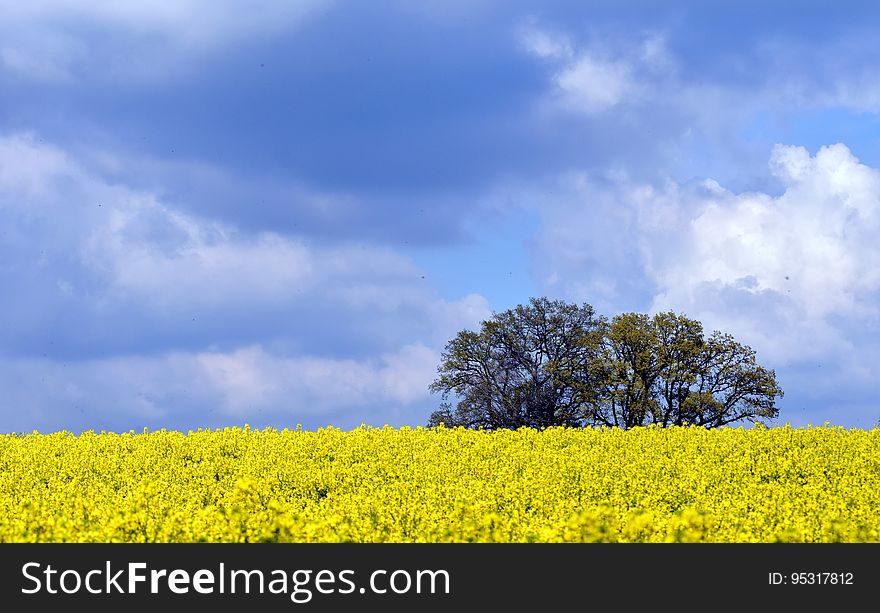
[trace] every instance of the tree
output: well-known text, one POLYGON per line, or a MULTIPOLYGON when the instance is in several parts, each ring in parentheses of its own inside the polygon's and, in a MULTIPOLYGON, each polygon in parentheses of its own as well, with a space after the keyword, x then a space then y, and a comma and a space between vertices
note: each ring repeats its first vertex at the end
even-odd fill
POLYGON ((444 401, 454 392, 460 399, 455 407, 446 401, 430 418, 429 424, 492 429, 527 426, 541 428, 556 425, 585 426, 579 398, 570 384, 555 374, 561 372, 584 372, 599 345, 601 321, 596 319, 593 308, 585 304, 580 306, 534 297, 528 305, 505 311, 482 323, 479 332, 464 330, 446 345, 438 372, 439 376, 430 387, 431 391, 442 394, 444 401))
POLYGON ((431 391, 442 393, 445 402, 453 392, 460 400, 454 408, 448 401, 432 414, 429 423, 489 428, 607 425, 624 429, 647 424, 717 427, 750 418, 773 418, 779 415, 774 401, 783 394, 773 372, 758 365, 754 350, 717 331, 705 338, 701 322, 668 311, 654 316, 626 312, 609 321, 596 316, 591 306, 532 298, 530 304, 497 314, 482 324, 479 332, 462 331, 447 346, 431 391))
POLYGON ((650 317, 644 314, 628 313, 616 316, 603 330, 601 348, 595 359, 581 373, 565 373, 566 379, 583 405, 587 421, 597 424, 627 428, 646 424, 716 427, 751 418, 774 418, 778 416, 775 399, 784 395, 773 372, 758 365, 754 350, 735 341, 731 335, 715 331, 705 339, 702 323, 670 311, 650 317))

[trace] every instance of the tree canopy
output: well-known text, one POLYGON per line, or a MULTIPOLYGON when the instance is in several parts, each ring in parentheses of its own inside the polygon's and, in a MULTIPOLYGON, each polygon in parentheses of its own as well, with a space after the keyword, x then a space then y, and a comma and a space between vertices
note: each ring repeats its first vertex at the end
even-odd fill
POLYGON ((534 297, 528 306, 520 306, 496 315, 481 324, 480 332, 462 331, 447 344, 437 378, 429 389, 443 394, 444 400, 453 392, 461 398, 454 408, 447 402, 431 416, 431 422, 491 429, 525 426, 540 427, 555 425, 584 426, 581 400, 584 390, 577 390, 559 377, 560 372, 580 372, 588 368, 599 339, 600 322, 589 305, 578 306, 534 297))
POLYGON ((443 405, 431 415, 429 424, 491 429, 529 427, 606 425, 627 428, 647 424, 717 427, 746 419, 773 418, 779 414, 774 400, 784 394, 773 372, 760 366, 752 349, 717 331, 705 337, 701 323, 670 311, 653 315, 626 312, 608 321, 587 304, 577 305, 544 298, 532 298, 528 305, 495 314, 476 331, 463 330, 447 344, 431 391, 442 394, 443 405), (459 399, 455 405, 448 401, 452 395, 459 399))

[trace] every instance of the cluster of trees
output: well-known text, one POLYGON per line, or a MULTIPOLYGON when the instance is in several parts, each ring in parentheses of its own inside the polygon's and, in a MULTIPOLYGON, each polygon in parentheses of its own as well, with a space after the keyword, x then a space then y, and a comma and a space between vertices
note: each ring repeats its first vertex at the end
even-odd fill
POLYGON ((745 419, 774 418, 779 414, 774 401, 783 394, 773 371, 756 364, 755 351, 718 331, 706 336, 700 322, 669 311, 652 316, 636 313, 621 314, 608 321, 587 304, 576 305, 545 298, 532 298, 529 304, 496 314, 476 331, 463 330, 447 344, 431 391, 442 394, 443 404, 430 417, 429 424, 488 429, 561 426, 580 427, 598 425, 625 428, 651 424, 717 427, 745 419), (451 395, 458 397, 455 405, 448 401, 451 395))

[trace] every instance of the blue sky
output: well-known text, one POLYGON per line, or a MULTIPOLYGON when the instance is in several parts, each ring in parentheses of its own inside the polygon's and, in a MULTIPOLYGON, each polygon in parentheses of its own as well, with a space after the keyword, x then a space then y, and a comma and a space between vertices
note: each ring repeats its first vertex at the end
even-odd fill
POLYGON ((538 295, 592 304, 602 314, 674 309, 751 345, 785 390, 778 423, 872 427, 880 418, 875 382, 880 376, 880 51, 875 41, 880 9, 862 3, 676 2, 532 2, 483 0, 178 2, 0 3, 0 431, 181 429, 242 425, 292 427, 424 424, 440 399, 427 393, 444 346, 458 331, 538 295))

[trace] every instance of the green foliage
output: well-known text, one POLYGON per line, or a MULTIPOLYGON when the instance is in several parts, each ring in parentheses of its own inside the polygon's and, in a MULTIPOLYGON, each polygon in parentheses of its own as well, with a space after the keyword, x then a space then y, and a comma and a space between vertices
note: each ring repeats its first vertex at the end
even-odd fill
POLYGON ((455 408, 447 401, 431 416, 430 423, 489 429, 531 427, 604 425, 626 429, 642 425, 692 425, 716 427, 747 419, 777 417, 776 398, 784 395, 772 371, 757 365, 754 350, 717 331, 706 337, 700 322, 669 311, 652 316, 628 312, 608 320, 596 316, 591 306, 532 298, 529 304, 496 315, 482 324, 479 332, 461 331, 447 346, 431 391, 442 393, 445 402, 452 392, 460 398, 455 408))

